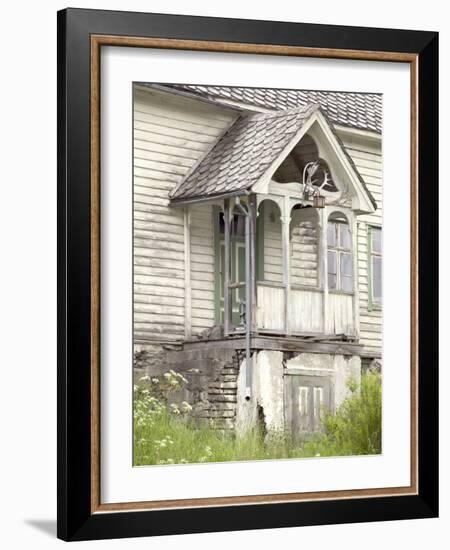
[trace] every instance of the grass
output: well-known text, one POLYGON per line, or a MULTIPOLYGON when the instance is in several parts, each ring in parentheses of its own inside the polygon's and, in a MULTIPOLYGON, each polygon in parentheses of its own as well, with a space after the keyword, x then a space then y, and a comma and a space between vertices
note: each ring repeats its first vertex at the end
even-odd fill
POLYGON ((324 431, 306 442, 296 444, 287 433, 272 433, 265 437, 256 429, 239 438, 206 425, 199 428, 194 426, 189 416, 191 406, 186 402, 168 407, 166 399, 169 393, 180 388, 185 382, 182 376, 170 370, 163 380, 146 378, 135 390, 134 417, 134 465, 216 462, 309 457, 377 454, 381 452, 381 378, 378 373, 369 371, 363 375, 360 388, 353 383, 349 384, 350 395, 341 405, 335 415, 325 414, 323 418, 324 431))

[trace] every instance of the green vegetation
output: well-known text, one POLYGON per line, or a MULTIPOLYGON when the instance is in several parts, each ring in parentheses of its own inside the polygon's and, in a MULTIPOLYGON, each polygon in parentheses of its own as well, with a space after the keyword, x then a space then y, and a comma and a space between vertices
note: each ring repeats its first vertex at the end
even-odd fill
POLYGON ((381 452, 381 378, 379 372, 369 371, 362 375, 360 388, 354 383, 349 384, 349 396, 341 405, 335 415, 325 414, 323 419, 324 431, 303 443, 294 443, 288 434, 272 433, 265 436, 257 430, 238 438, 208 425, 195 427, 189 414, 192 408, 187 402, 168 405, 170 393, 180 390, 186 381, 181 374, 170 371, 161 378, 142 377, 134 392, 134 465, 238 461, 268 459, 377 454, 381 452))
POLYGON ((324 434, 306 444, 304 448, 304 456, 335 456, 368 455, 381 453, 382 422, 382 402, 381 377, 378 372, 369 370, 362 375, 360 388, 354 383, 349 383, 350 396, 341 405, 335 415, 327 414, 324 418, 324 434))

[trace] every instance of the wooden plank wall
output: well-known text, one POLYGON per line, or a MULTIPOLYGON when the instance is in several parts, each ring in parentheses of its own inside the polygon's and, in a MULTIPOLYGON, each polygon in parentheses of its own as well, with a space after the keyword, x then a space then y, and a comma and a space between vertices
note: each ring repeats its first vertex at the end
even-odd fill
POLYGON ((324 333, 323 318, 323 292, 315 291, 292 289, 290 296, 291 301, 289 305, 290 323, 290 328, 293 333, 297 332, 302 333, 306 332, 317 333, 324 333))
POLYGON ((382 311, 375 309, 370 310, 368 293, 369 289, 368 282, 368 266, 367 233, 369 224, 381 226, 383 206, 382 195, 383 191, 382 180, 382 163, 381 144, 360 137, 349 138, 346 134, 341 137, 348 152, 352 158, 377 203, 377 209, 375 213, 368 215, 358 216, 358 273, 360 316, 360 341, 364 346, 364 351, 367 355, 381 353, 382 341, 382 311))
POLYGON ((328 293, 328 310, 326 330, 326 334, 344 334, 349 335, 354 334, 354 325, 353 304, 354 296, 330 292, 328 293))
POLYGON ((192 299, 192 334, 195 335, 214 325, 214 253, 213 230, 213 207, 210 205, 203 204, 191 206, 191 277, 192 299))
MULTIPOLYGON (((291 245, 290 250, 291 284, 303 285, 316 287, 318 282, 317 241, 316 227, 313 221, 307 220, 301 220, 301 210, 293 210, 291 217, 291 245)), ((283 283, 281 226, 279 210, 275 204, 268 200, 264 204, 264 280, 273 283, 283 283)))
POLYGON ((318 241, 315 221, 302 219, 302 210, 293 210, 291 214, 291 284, 303 285, 308 286, 317 287, 318 283, 318 260, 317 255, 318 241))
MULTIPOLYGON (((184 310, 185 304, 184 281, 184 232, 183 209, 169 206, 169 193, 230 125, 236 115, 232 111, 172 94, 162 93, 142 87, 136 87, 134 98, 134 335, 136 343, 165 342, 184 338, 184 310)), ((195 311, 195 326, 200 329, 202 324, 198 299, 203 292, 197 279, 193 285, 192 298, 195 311)), ((194 214, 193 254, 195 259, 193 269, 197 270, 200 263, 197 247, 202 247, 196 241, 198 220, 194 214)))
POLYGON ((280 212, 278 206, 271 201, 267 200, 264 204, 264 280, 268 282, 283 284, 282 241, 281 225, 280 216, 280 212))
POLYGON ((274 330, 282 332, 285 327, 285 293, 284 288, 267 286, 262 284, 257 284, 257 304, 256 321, 258 329, 267 330, 274 330))

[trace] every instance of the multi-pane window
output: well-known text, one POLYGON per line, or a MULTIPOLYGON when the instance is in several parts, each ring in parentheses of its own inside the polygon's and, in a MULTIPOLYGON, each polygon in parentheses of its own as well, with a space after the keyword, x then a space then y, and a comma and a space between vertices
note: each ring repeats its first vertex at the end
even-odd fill
POLYGON ((343 221, 333 221, 329 220, 327 228, 328 266, 328 289, 345 292, 353 292, 353 261, 351 232, 348 224, 343 221))
POLYGON ((369 296, 371 305, 381 305, 382 295, 382 228, 370 226, 368 235, 369 237, 369 284, 370 294, 369 296))

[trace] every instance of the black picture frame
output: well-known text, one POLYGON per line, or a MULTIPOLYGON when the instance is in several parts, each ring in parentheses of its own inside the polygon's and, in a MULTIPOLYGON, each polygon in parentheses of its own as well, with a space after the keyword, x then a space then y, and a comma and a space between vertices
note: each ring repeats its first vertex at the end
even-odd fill
POLYGON ((65 540, 80 540, 267 528, 437 517, 438 511, 438 145, 438 33, 432 32, 214 18, 78 9, 58 11, 58 427, 58 537, 65 540), (91 444, 91 359, 93 354, 91 335, 91 166, 91 72, 91 35, 106 35, 290 46, 373 52, 399 52, 417 55, 418 65, 418 91, 417 114, 418 138, 418 317, 418 374, 418 491, 416 495, 258 504, 92 513, 91 499, 93 482, 91 444))

